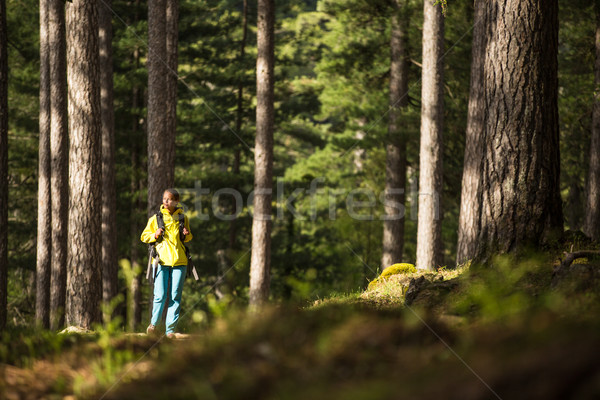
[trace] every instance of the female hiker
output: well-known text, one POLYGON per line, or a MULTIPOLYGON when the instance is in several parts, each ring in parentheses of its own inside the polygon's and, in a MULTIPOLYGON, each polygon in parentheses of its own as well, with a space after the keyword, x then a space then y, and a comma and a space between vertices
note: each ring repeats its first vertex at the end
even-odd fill
POLYGON ((149 334, 153 334, 162 314, 165 304, 168 298, 168 305, 166 319, 166 336, 173 339, 179 316, 182 292, 188 261, 184 244, 192 239, 188 218, 183 214, 183 210, 179 205, 179 193, 174 189, 167 189, 164 193, 161 207, 158 213, 149 218, 147 225, 141 236, 141 241, 150 244, 154 243, 159 258, 159 262, 155 272, 154 283, 154 296, 151 321, 146 331, 149 334), (167 293, 170 282, 171 287, 170 294, 167 293))

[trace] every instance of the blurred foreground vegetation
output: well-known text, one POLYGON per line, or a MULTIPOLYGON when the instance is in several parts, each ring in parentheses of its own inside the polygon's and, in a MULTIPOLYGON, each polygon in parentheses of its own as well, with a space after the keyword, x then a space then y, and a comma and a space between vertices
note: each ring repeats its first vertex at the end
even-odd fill
POLYGON ((6 398, 60 398, 71 395, 81 398, 168 398, 235 399, 250 398, 281 399, 341 399, 434 398, 479 399, 498 398, 591 399, 600 396, 600 319, 600 260, 578 259, 561 281, 552 282, 553 271, 560 261, 560 252, 547 250, 535 255, 498 257, 485 264, 426 274, 399 269, 399 274, 381 278, 365 292, 333 295, 310 304, 279 304, 254 313, 222 304, 193 331, 174 340, 122 333, 119 320, 93 332, 56 334, 44 331, 16 330, 3 333, 0 355, 3 363, 0 389, 6 398))

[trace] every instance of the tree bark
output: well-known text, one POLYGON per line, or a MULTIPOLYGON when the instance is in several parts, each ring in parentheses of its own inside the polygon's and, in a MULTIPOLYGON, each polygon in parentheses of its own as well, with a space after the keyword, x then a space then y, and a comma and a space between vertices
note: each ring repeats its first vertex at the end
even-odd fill
POLYGON ((50 304, 51 308, 50 323, 51 329, 56 330, 64 325, 64 316, 66 301, 68 217, 69 210, 68 153, 67 80, 65 25, 65 2, 60 0, 49 0, 49 22, 48 29, 50 36, 49 42, 50 50, 51 134, 51 186, 52 216, 52 251, 50 304))
MULTIPOLYGON (((140 158, 141 151, 139 144, 143 142, 143 138, 141 134, 140 119, 140 103, 141 89, 135 84, 132 90, 132 130, 130 138, 131 148, 131 169, 132 167, 130 186, 133 197, 131 204, 130 216, 131 220, 130 229, 131 243, 130 252, 131 266, 134 272, 134 277, 131 283, 130 293, 131 299, 128 301, 131 306, 129 317, 129 329, 134 332, 136 328, 141 323, 142 319, 141 297, 142 277, 142 270, 139 261, 140 255, 139 246, 140 246, 139 235, 141 222, 138 217, 138 210, 142 209, 142 200, 139 193, 142 188, 142 184, 140 176, 141 165, 140 158)), ((136 47, 133 54, 133 60, 136 70, 140 68, 140 57, 139 48, 136 47)), ((139 0, 136 0, 135 4, 134 23, 137 23, 139 19, 139 0)))
POLYGON ((558 0, 520 2, 516 0, 497 0, 486 3, 486 57, 484 74, 485 88, 484 150, 483 161, 481 233, 478 242, 477 258, 484 260, 493 253, 515 251, 554 239, 562 233, 562 211, 559 187, 560 166, 557 99, 558 0))
POLYGON ((480 228, 482 193, 480 189, 483 147, 482 134, 485 111, 484 100, 484 66, 486 45, 485 36, 485 0, 474 0, 474 20, 472 52, 470 91, 469 98, 463 169, 461 198, 459 220, 457 254, 457 264, 461 264, 474 257, 477 246, 477 239, 480 228))
POLYGON ((405 136, 400 130, 400 117, 401 111, 408 106, 408 84, 407 51, 405 44, 406 28, 406 19, 401 18, 402 6, 399 0, 394 1, 395 11, 391 19, 391 33, 390 94, 390 109, 388 127, 388 142, 386 146, 386 164, 385 201, 384 205, 385 211, 383 236, 382 240, 383 246, 381 265, 382 270, 395 263, 402 261, 404 241, 406 166, 406 141, 405 136))
POLYGON ((69 244, 66 320, 68 324, 90 329, 93 323, 101 322, 100 304, 102 296, 101 251, 101 204, 102 206, 101 120, 99 77, 98 16, 97 3, 83 0, 75 0, 67 5, 67 28, 69 108, 70 155, 69 244))
POLYGON ((148 105, 147 109, 148 117, 148 216, 152 215, 161 201, 164 190, 174 185, 174 167, 170 160, 174 160, 174 156, 169 153, 174 150, 174 145, 170 142, 175 139, 167 131, 167 98, 166 94, 168 89, 167 78, 168 71, 167 66, 166 13, 166 0, 148 0, 148 26, 149 44, 147 65, 148 71, 148 105))
MULTIPOLYGON (((0 226, 5 228, 8 224, 8 60, 7 47, 8 45, 7 32, 6 4, 5 0, 0 0, 0 226)), ((8 229, 0 229, 0 331, 5 329, 7 318, 7 299, 8 243, 8 229)))
POLYGON ((36 297, 35 316, 37 324, 47 329, 50 327, 50 282, 52 238, 51 227, 52 220, 51 215, 51 174, 50 151, 50 108, 51 104, 50 91, 50 65, 48 19, 48 0, 40 0, 40 69, 39 128, 38 169, 38 203, 36 275, 36 297))
MULTIPOLYGON (((118 274, 116 213, 117 209, 115 175, 115 140, 113 94, 113 88, 112 25, 111 0, 105 0, 98 4, 100 87, 101 115, 102 125, 102 255, 102 279, 103 289, 102 294, 103 302, 108 303, 118 294, 118 274)), ((106 315, 105 320, 113 316, 106 315)))
POLYGON ((442 139, 443 121, 443 54, 444 22, 441 7, 435 5, 429 1, 424 1, 424 8, 422 82, 421 136, 420 151, 419 188, 419 198, 417 244, 417 258, 416 265, 418 269, 432 270, 443 263, 441 248, 441 233, 442 215, 441 208, 442 186, 442 167, 443 145, 442 139))
POLYGON ((257 96, 256 119, 255 170, 254 197, 254 211, 252 231, 252 248, 250 278, 250 306, 259 306, 268 300, 270 288, 271 236, 272 224, 272 178, 273 156, 274 104, 274 0, 258 0, 257 41, 258 52, 257 61, 257 96))
POLYGON ((596 51, 595 70, 595 94, 593 106, 592 123, 592 134, 590 150, 590 161, 587 179, 585 217, 583 229, 585 234, 595 240, 600 240, 600 2, 596 1, 595 4, 596 24, 595 47, 596 51))

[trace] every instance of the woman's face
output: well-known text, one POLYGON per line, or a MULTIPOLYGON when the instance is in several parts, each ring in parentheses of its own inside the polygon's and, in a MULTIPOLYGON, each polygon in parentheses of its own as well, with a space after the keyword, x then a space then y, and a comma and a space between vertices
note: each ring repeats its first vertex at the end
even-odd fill
POLYGON ((163 195, 163 206, 168 209, 170 213, 173 213, 176 209, 179 202, 171 192, 165 191, 163 195))

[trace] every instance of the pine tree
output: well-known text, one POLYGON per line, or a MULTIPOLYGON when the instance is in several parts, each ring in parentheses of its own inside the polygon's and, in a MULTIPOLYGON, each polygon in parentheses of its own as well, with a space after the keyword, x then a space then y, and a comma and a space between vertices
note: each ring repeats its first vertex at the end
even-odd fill
POLYGON ((558 0, 538 0, 524 3, 516 0, 497 0, 486 3, 486 55, 484 75, 485 86, 484 90, 485 112, 483 138, 484 144, 482 178, 482 192, 481 231, 479 237, 477 255, 484 259, 492 253, 513 251, 554 239, 562 232, 562 210, 559 189, 560 161, 559 152, 557 98, 558 0))
POLYGON ((464 157, 459 221, 457 255, 457 265, 474 257, 477 244, 481 214, 481 194, 480 187, 483 146, 481 133, 483 129, 484 107, 483 89, 484 85, 483 77, 486 46, 485 39, 485 4, 483 0, 474 0, 475 9, 474 18, 470 89, 464 157))
POLYGON ((40 0, 40 101, 39 122, 38 199, 36 282, 36 305, 35 310, 37 323, 45 328, 50 328, 50 282, 52 238, 51 197, 50 128, 51 121, 50 74, 49 36, 48 27, 48 0, 40 0))
MULTIPOLYGON (((118 277, 116 212, 117 208, 115 178, 115 138, 113 94, 113 86, 112 13, 110 9, 112 0, 105 0, 98 4, 100 82, 100 91, 102 130, 102 257, 102 298, 105 303, 109 303, 118 293, 118 277)), ((105 315, 105 319, 111 317, 105 315)))
POLYGON ((417 254, 416 268, 431 270, 443 264, 441 235, 442 213, 441 209, 442 185, 442 154, 443 145, 442 138, 443 116, 443 52, 444 22, 441 7, 425 0, 424 5, 422 95, 420 160, 419 179, 417 254))
MULTIPOLYGON (((389 142, 386 146, 386 181, 385 186, 386 198, 384 228, 382 241, 383 245, 381 268, 384 269, 394 263, 402 261, 402 256, 404 244, 404 214, 406 175, 406 134, 400 131, 400 112, 408 106, 408 70, 406 62, 407 57, 405 40, 407 19, 401 19, 401 7, 406 7, 406 2, 403 6, 399 0, 394 1, 395 8, 391 20, 391 35, 390 91, 390 104, 391 110, 389 114, 388 131, 388 138, 389 142)), ((407 14, 403 9, 402 15, 407 14)))
POLYGON ((272 224, 272 211, 271 207, 272 189, 274 106, 274 0, 258 0, 258 27, 257 44, 258 48, 257 65, 257 94, 254 197, 254 212, 252 230, 252 246, 250 280, 250 305, 258 306, 268 300, 270 288, 271 236, 272 224))
POLYGON ((101 174, 102 168, 101 157, 101 119, 99 77, 98 16, 97 3, 83 0, 75 0, 67 5, 67 35, 69 110, 70 195, 69 200, 69 248, 66 319, 67 324, 79 326, 88 329, 95 323, 101 321, 100 304, 102 298, 101 249, 101 201, 102 185, 101 174))
POLYGON ((68 154, 67 82, 65 22, 65 2, 60 0, 49 0, 49 21, 48 30, 50 34, 50 49, 51 133, 51 175, 52 227, 52 254, 50 304, 51 308, 50 323, 51 329, 55 330, 64 325, 64 315, 66 303, 67 263, 68 252, 67 245, 69 207, 68 154))

